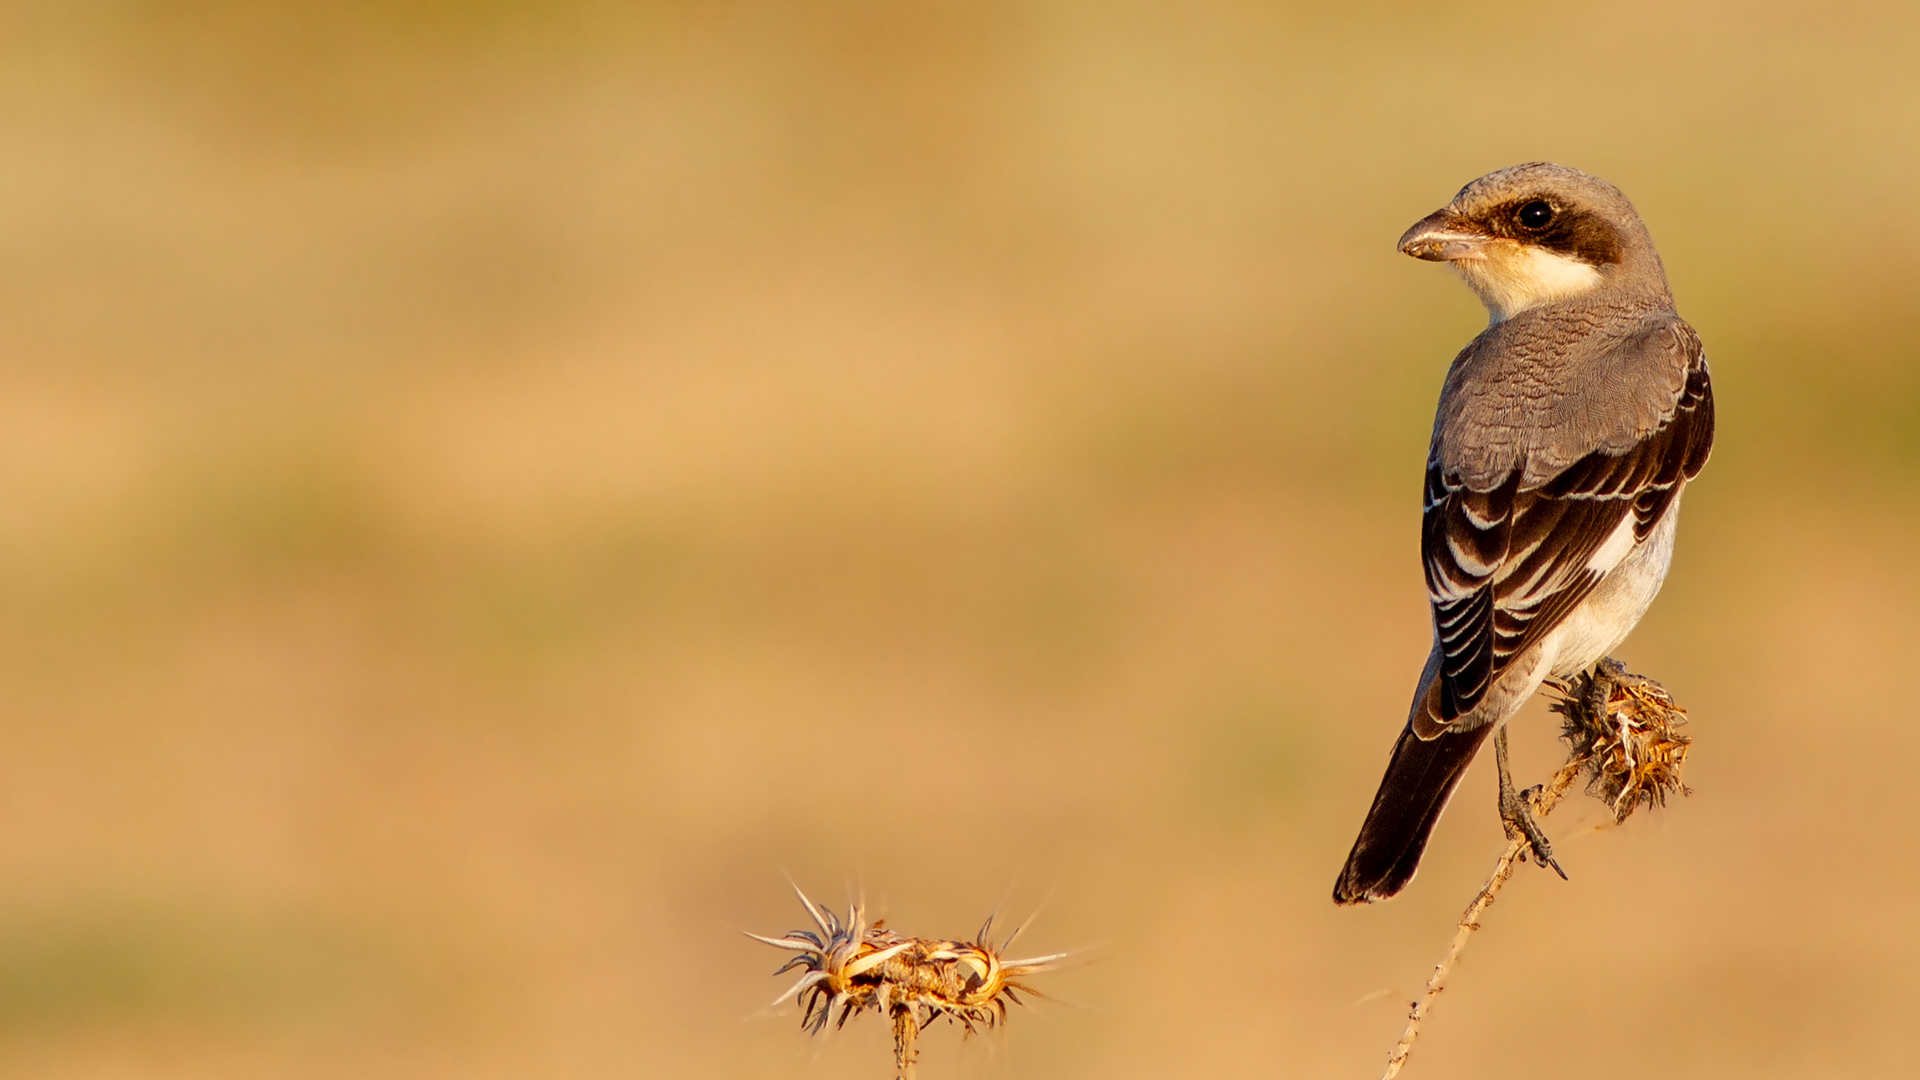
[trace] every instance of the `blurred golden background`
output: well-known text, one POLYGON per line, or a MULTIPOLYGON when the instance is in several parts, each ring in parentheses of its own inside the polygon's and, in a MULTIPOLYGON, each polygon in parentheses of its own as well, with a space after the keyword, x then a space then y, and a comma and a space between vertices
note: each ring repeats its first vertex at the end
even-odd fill
MULTIPOLYGON (((782 874, 833 901, 858 890, 905 932, 968 935, 989 910, 1044 911, 1021 950, 1088 949, 1003 1039, 928 1034, 922 1077, 1373 1076, 1500 840, 1490 766, 1476 766, 1412 889, 1393 904, 1341 911, 1327 899, 1428 648, 1417 548, 1419 470, 1442 372, 1485 317, 1457 280, 1392 251, 1401 230, 1490 168, 1549 158, 1613 180, 1641 207, 1715 366, 1721 442, 1689 500, 1673 579, 1621 658, 1666 682, 1694 714, 1693 797, 1610 830, 1590 799, 1551 819, 1569 884, 1526 867, 1489 916, 1418 1046, 1409 1075, 1851 1077, 1902 1072, 1916 999, 1916 524, 1920 524, 1919 7, 1899 4, 1341 5, 1164 2, 644 4, 432 0, 295 4, 9 3, 0 19, 0 1072, 35 1077, 884 1077, 888 1035, 871 1016, 820 1048, 786 1016, 756 1019, 781 956, 738 935, 803 925, 782 874)), ((1522 774, 1543 776, 1559 752, 1538 702, 1515 737, 1522 774)))

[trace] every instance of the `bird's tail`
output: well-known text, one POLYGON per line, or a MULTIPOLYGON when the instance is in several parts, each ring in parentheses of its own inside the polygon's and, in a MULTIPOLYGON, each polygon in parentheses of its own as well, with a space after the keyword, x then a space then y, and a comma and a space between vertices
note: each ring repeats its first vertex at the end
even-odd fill
POLYGON ((1410 726, 1401 733, 1376 796, 1334 889, 1335 903, 1350 904, 1389 898, 1401 891, 1413 877, 1433 828, 1476 753, 1496 724, 1484 724, 1467 731, 1445 730, 1431 739, 1421 739, 1410 726))

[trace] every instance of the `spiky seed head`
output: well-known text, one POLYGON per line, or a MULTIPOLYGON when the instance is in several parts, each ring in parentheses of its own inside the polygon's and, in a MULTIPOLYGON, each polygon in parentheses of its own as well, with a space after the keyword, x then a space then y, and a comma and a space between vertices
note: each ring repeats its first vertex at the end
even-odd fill
POLYGON ((1006 1022, 1006 1002, 1021 1003, 1015 992, 1039 994, 1020 980, 1050 969, 1066 957, 1066 953, 1006 961, 987 935, 993 920, 989 919, 978 939, 970 942, 906 937, 884 927, 883 922, 867 924, 864 903, 852 903, 844 922, 806 897, 796 886, 796 893, 821 934, 796 930, 776 939, 749 933, 749 938, 795 954, 775 975, 800 967, 806 973, 773 1002, 774 1007, 791 998, 802 1007, 802 1027, 816 1033, 870 1009, 895 1015, 905 1010, 919 1029, 942 1017, 959 1024, 968 1034, 1006 1022))
POLYGON ((1677 729, 1687 722, 1686 713, 1658 682, 1616 671, 1605 703, 1596 703, 1592 675, 1581 674, 1568 684, 1566 697, 1548 706, 1563 717, 1562 737, 1570 744, 1575 760, 1580 760, 1590 793, 1608 803, 1616 822, 1622 822, 1641 806, 1660 806, 1672 793, 1690 793, 1680 777, 1692 739, 1677 729))

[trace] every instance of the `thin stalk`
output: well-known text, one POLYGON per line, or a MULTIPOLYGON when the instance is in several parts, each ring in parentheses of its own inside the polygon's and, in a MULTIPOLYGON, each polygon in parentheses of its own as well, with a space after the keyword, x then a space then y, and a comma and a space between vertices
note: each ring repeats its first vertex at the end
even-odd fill
MULTIPOLYGON (((1439 995, 1473 932, 1479 928, 1479 919, 1511 876, 1523 852, 1528 849, 1528 840, 1523 836, 1511 841, 1496 863, 1491 876, 1464 912, 1443 959, 1429 980, 1422 998, 1413 1004, 1406 1029, 1390 1055, 1382 1080, 1394 1080, 1408 1059, 1423 1022, 1439 995)), ((1578 756, 1565 764, 1542 790, 1529 797, 1536 817, 1545 818, 1576 779, 1586 759, 1578 756)))

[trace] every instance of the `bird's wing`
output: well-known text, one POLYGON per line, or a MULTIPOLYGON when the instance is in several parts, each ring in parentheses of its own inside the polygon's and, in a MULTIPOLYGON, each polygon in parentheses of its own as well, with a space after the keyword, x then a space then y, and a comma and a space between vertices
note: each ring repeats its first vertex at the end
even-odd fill
POLYGON ((1597 449, 1534 487, 1522 488, 1527 461, 1520 461, 1490 490, 1474 490, 1441 463, 1437 442, 1427 469, 1422 540, 1425 574, 1443 657, 1426 737, 1473 710, 1511 661, 1555 628, 1638 543, 1645 540, 1677 496, 1683 483, 1701 471, 1711 447, 1714 419, 1708 368, 1696 334, 1679 323, 1674 332, 1633 339, 1634 347, 1676 349, 1676 368, 1684 364, 1686 378, 1669 411, 1654 429, 1620 453, 1597 449))

